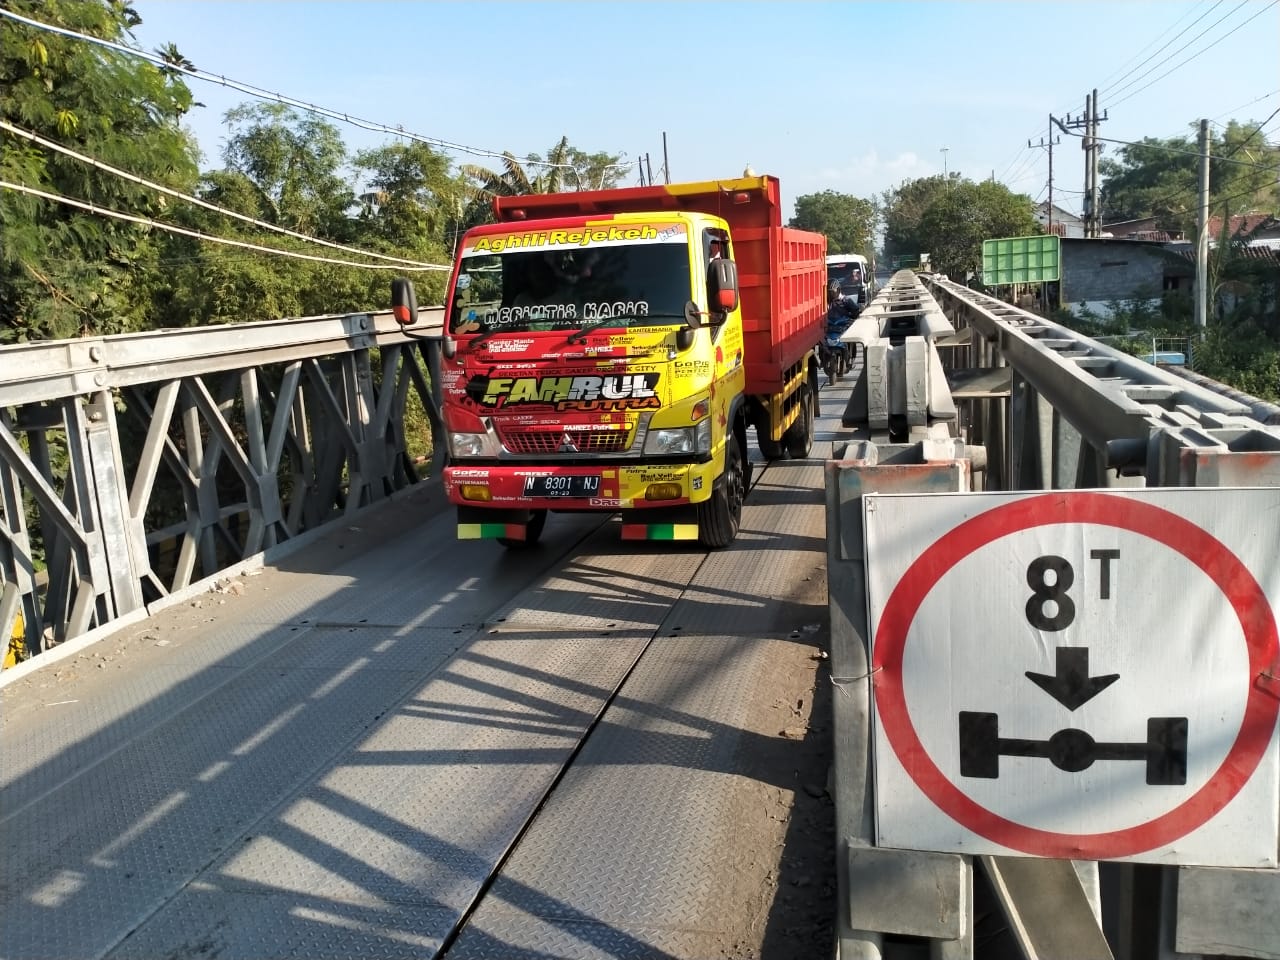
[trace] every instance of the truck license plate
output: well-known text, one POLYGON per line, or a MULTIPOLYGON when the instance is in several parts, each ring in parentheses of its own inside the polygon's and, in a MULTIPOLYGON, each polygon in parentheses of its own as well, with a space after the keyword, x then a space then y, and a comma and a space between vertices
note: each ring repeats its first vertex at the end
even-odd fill
POLYGON ((594 497, 599 495, 601 476, 576 476, 546 476, 526 478, 524 492, 526 497, 594 497))

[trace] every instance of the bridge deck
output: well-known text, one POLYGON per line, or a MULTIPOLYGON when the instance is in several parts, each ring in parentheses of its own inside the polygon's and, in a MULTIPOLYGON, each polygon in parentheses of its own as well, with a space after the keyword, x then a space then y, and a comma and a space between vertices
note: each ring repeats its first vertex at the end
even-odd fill
POLYGON ((539 549, 509 553, 490 543, 458 543, 437 491, 419 491, 368 514, 221 592, 203 594, 5 687, 0 722, 3 955, 8 958, 527 957, 754 956, 777 931, 769 928, 796 779, 786 759, 803 734, 826 612, 822 471, 848 390, 826 388, 813 459, 758 466, 738 543, 716 554, 683 545, 624 545, 613 520, 553 515, 539 549))

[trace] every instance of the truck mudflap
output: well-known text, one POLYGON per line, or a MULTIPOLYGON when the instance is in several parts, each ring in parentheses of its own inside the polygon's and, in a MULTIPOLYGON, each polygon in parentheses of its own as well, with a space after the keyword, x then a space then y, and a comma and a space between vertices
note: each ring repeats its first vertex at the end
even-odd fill
POLYGON ((699 537, 696 509, 690 506, 671 508, 650 509, 639 511, 623 511, 620 538, 625 541, 697 541, 699 537))
POLYGON ((457 538, 461 540, 494 539, 506 542, 533 544, 539 538, 545 521, 546 511, 522 509, 485 509, 472 506, 458 506, 457 538))

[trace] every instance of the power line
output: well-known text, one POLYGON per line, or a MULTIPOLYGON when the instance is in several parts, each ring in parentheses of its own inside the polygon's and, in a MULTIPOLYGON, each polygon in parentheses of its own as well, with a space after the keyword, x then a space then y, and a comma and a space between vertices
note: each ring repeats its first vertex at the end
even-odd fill
MULTIPOLYGON (((348 123, 366 130, 384 133, 458 152, 496 159, 516 159, 513 153, 493 151, 418 134, 398 126, 392 126, 362 119, 343 112, 337 111, 189 66, 171 63, 162 57, 127 45, 81 33, 25 17, 0 7, 0 17, 8 18, 42 30, 91 43, 146 60, 168 71, 179 71, 185 75, 243 92, 259 99, 277 102, 348 123)), ((522 164, 570 169, 577 173, 574 165, 540 160, 521 160, 522 164)), ((630 162, 609 165, 605 168, 630 167, 630 162)))
POLYGON ((1233 146, 1233 148, 1220 159, 1226 159, 1238 152, 1263 130, 1268 123, 1280 113, 1280 108, 1277 108, 1270 116, 1256 127, 1251 134, 1242 141, 1233 146))
MULTIPOLYGON (((1149 142, 1141 143, 1097 136, 1092 136, 1093 140, 1146 149, 1157 150, 1169 153, 1199 158, 1201 154, 1197 152, 1176 149, 1162 144, 1149 142)), ((1269 171, 1273 170, 1274 165, 1254 163, 1231 159, 1227 156, 1213 158, 1220 162, 1225 162, 1261 170, 1269 171)), ((1063 132, 1070 136, 1081 138, 1085 135, 1073 133, 1060 121, 1055 118, 1055 122, 1063 132)))
POLYGON ((406 266, 382 264, 365 264, 290 251, 209 235, 168 224, 149 218, 124 213, 22 185, 0 180, 0 187, 50 200, 84 210, 94 214, 122 220, 194 238, 264 253, 335 265, 377 270, 395 270, 415 272, 428 271, 449 271, 451 267, 430 265, 418 266, 406 266))
MULTIPOLYGON (((1141 56, 1148 49, 1181 23, 1184 20, 1194 12, 1195 3, 1188 10, 1161 33, 1151 40, 1140 50, 1136 52, 1129 62, 1131 62, 1141 56)), ((1132 70, 1120 76, 1116 76, 1124 69, 1127 63, 1118 67, 1116 71, 1111 74, 1101 82, 1105 90, 1107 84, 1111 84, 1113 81, 1117 82, 1127 77, 1132 70)), ((1194 21, 1177 35, 1170 39, 1165 45, 1166 46, 1191 27, 1194 26, 1194 21)), ((1133 69, 1136 69, 1147 62, 1151 58, 1149 57, 1136 65, 1133 69)), ((1201 15, 1201 19, 1214 9, 1211 7, 1209 11, 1201 15)), ((1158 49, 1152 56, 1159 53, 1158 49)))
POLYGON ((1254 99, 1246 103, 1236 107, 1214 118, 1214 122, 1220 120, 1233 114, 1239 110, 1275 96, 1280 93, 1280 89, 1277 89, 1254 99))
MULTIPOLYGON (((1123 80, 1131 75, 1143 66, 1152 60, 1172 43, 1206 17, 1226 0, 1218 0, 1212 6, 1186 27, 1149 56, 1131 69, 1109 86, 1100 91, 1104 94, 1109 92, 1114 89, 1123 80)), ((1219 22, 1219 20, 1192 39, 1187 45, 1193 43, 1219 22)), ((1223 18, 1229 17, 1233 13, 1241 7, 1238 6, 1223 18)), ((1179 53, 1181 49, 1185 49, 1185 45, 1173 54, 1179 53)), ((1125 86, 1132 85, 1135 79, 1125 86)), ((1240 6, 1244 5, 1243 0, 1240 6)), ((1124 87, 1119 88, 1123 91, 1124 87)))
MULTIPOLYGON (((1114 107, 1135 96, 1166 77, 1181 67, 1207 52, 1219 43, 1276 5, 1280 0, 1272 0, 1272 2, 1260 8, 1255 14, 1234 27, 1198 51, 1169 69, 1154 79, 1118 100, 1112 101, 1109 106, 1114 107)), ((1248 0, 1242 0, 1241 4, 1229 13, 1228 17, 1247 4, 1248 0)), ((1175 52, 1181 52, 1184 47, 1175 52)), ((1221 22, 1219 19, 1214 25, 1221 22)))
POLYGON ((15 126, 0 119, 0 128, 50 149, 91 165, 106 172, 165 194, 258 227, 308 242, 343 251, 386 261, 414 266, 450 269, 441 265, 391 256, 344 245, 299 233, 219 206, 190 195, 177 191, 114 167, 15 126))

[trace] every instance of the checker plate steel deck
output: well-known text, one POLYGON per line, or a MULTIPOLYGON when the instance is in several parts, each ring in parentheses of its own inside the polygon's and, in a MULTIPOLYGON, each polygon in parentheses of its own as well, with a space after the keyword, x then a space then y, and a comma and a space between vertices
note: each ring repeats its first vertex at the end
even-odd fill
POLYGON ((320 550, 243 581, 244 593, 190 600, 0 691, 0 766, 0 954, 7 958, 354 958, 435 956, 472 916, 448 955, 695 955, 731 932, 722 859, 748 797, 752 702, 767 694, 771 651, 826 609, 820 581, 810 604, 797 588, 821 562, 821 471, 813 462, 780 464, 762 471, 736 546, 712 556, 690 546, 620 544, 616 525, 594 517, 553 517, 539 550, 511 552, 452 541, 452 515, 403 517, 403 503, 365 514, 325 565, 320 550))

